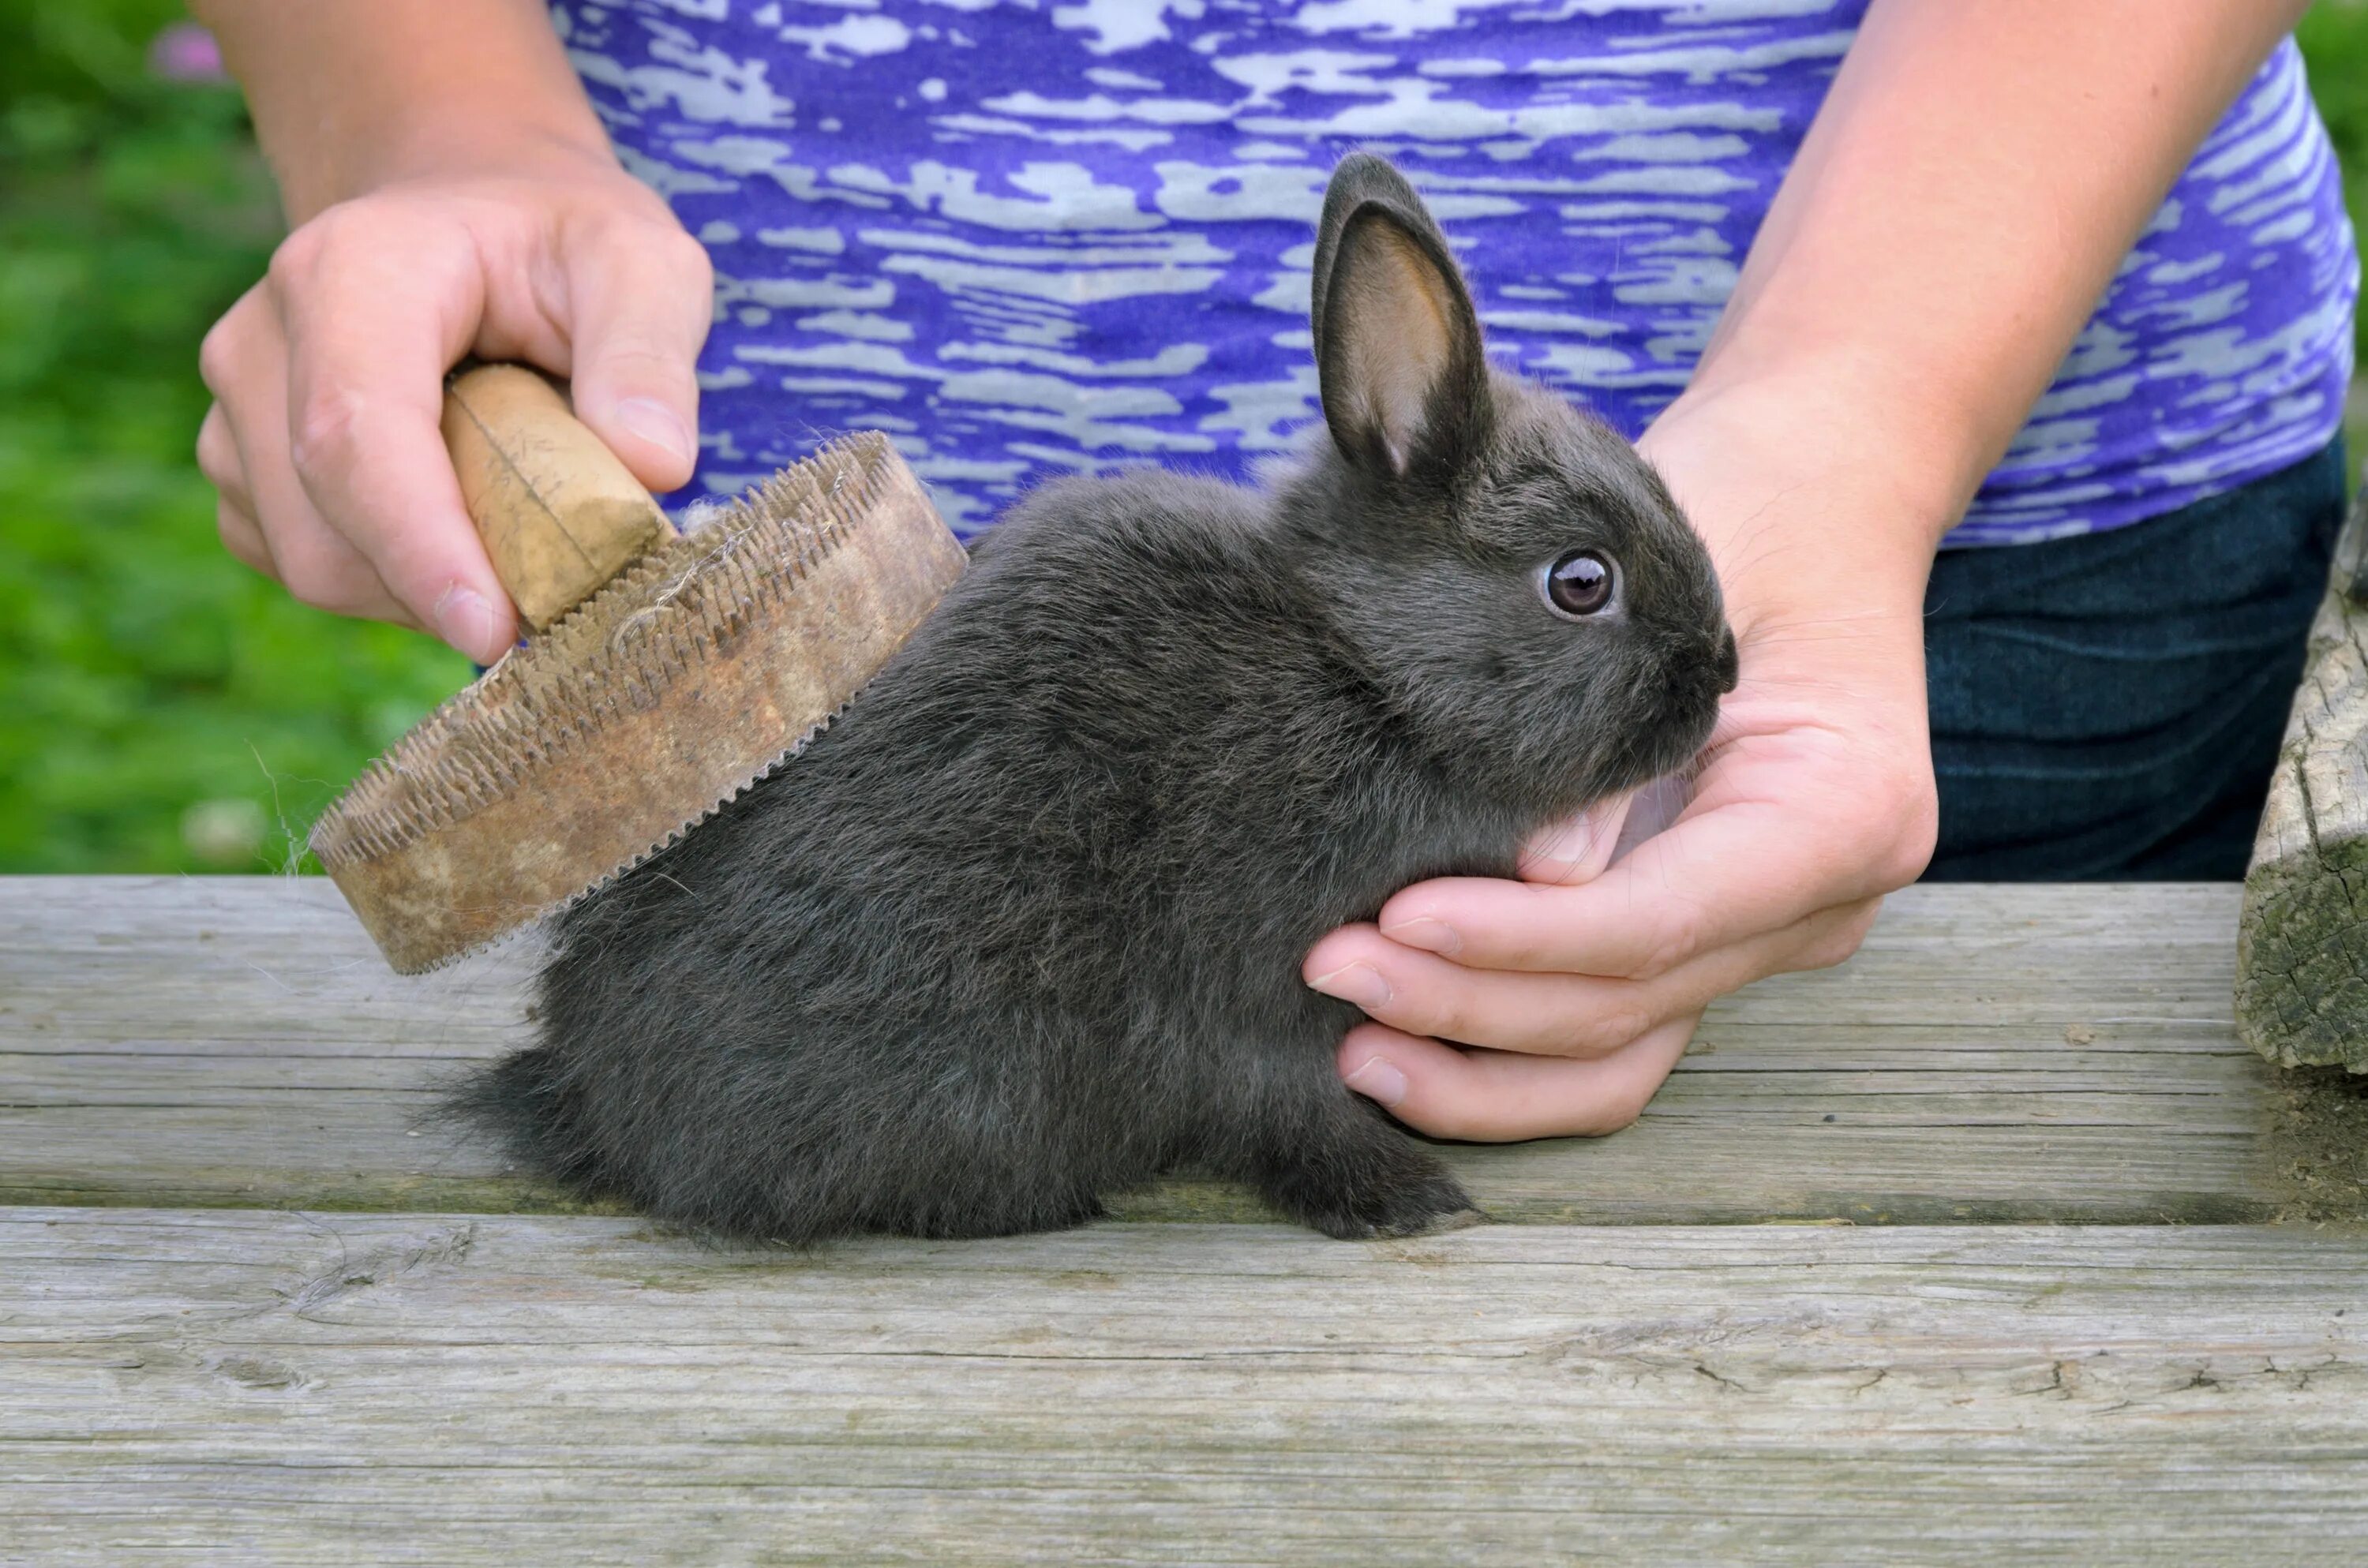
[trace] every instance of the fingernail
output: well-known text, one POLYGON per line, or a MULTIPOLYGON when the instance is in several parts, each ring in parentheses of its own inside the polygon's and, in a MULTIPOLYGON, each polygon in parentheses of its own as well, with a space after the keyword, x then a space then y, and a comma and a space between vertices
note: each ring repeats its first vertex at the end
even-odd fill
POLYGON ((489 662, 502 652, 495 643, 495 613, 487 599, 466 586, 456 584, 445 591, 433 607, 432 619, 439 636, 450 646, 475 660, 489 662))
POLYGON ((1403 1100, 1408 1086, 1404 1074, 1385 1059, 1377 1056, 1370 1059, 1344 1079, 1348 1086, 1388 1108, 1394 1108, 1403 1100))
POLYGON ((680 460, 689 460, 693 455, 691 436, 680 418, 667 406, 652 398, 639 397, 625 399, 617 405, 616 417, 619 423, 632 433, 680 460))
POLYGON ((1461 949, 1460 934, 1445 923, 1432 916, 1418 916, 1392 925, 1383 925, 1381 928, 1383 935, 1404 945, 1444 955, 1451 955, 1461 949))
POLYGON ((1315 978, 1308 983, 1313 989, 1350 1003, 1370 1012, 1388 1004, 1392 995, 1391 988, 1379 972, 1363 962, 1350 964, 1315 978))
POLYGON ((1529 851, 1534 860, 1573 870, 1584 867, 1595 845, 1596 824, 1590 813, 1582 813, 1560 824, 1536 841, 1529 851))

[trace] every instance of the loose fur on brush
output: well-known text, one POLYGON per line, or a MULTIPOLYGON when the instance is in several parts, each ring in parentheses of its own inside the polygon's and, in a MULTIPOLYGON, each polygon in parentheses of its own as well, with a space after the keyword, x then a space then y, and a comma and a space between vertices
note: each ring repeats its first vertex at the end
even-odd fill
POLYGON ((993 529, 944 603, 835 727, 707 824, 564 915, 541 986, 541 1043, 488 1069, 454 1105, 568 1186, 724 1235, 802 1242, 864 1231, 970 1237, 1071 1225, 1100 1213, 1100 1199, 1184 1165, 1248 1183, 1293 1219, 1338 1237, 1412 1233, 1468 1213, 1470 1201, 1433 1156, 1336 1077, 1334 1048, 1359 1011, 1304 986, 1298 965, 1316 938, 1426 877, 1512 874, 1519 844, 1539 826, 1680 766, 1704 744, 1736 664, 1710 562, 1659 481, 1624 442, 1549 394, 1488 370, 1471 301, 1444 241, 1410 186, 1382 159, 1357 153, 1335 171, 1320 222, 1313 315, 1329 443, 1258 490, 1159 472, 1049 484, 993 529), (1558 612, 1542 586, 1554 562, 1591 550, 1617 574, 1613 603, 1592 615, 1558 612))

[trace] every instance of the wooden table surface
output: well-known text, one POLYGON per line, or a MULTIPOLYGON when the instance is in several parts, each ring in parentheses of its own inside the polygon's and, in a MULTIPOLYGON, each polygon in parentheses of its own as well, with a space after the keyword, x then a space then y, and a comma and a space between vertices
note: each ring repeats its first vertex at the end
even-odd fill
POLYGON ((1721 1005, 1644 1121, 1616 1138, 1449 1152, 1497 1224, 1408 1243, 1342 1244, 1275 1223, 1237 1189, 1187 1180, 1126 1200, 1113 1223, 986 1244, 866 1241, 805 1254, 705 1247, 624 1215, 583 1212, 481 1148, 411 1124, 440 1077, 522 1037, 526 945, 420 981, 388 974, 327 883, 306 880, 0 879, 0 1563, 1538 1563, 1554 1562, 1881 1563, 2331 1563, 2368 1560, 2368 1080, 2271 1069, 2236 1041, 2231 1017, 2235 887, 1920 888, 1895 897, 1861 957, 1836 971, 1770 981, 1721 1005))

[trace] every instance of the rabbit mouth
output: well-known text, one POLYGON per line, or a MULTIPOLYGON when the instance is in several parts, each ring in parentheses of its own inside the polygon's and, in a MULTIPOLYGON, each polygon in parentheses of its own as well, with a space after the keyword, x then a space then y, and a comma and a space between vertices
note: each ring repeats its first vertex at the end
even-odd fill
POLYGON ((1684 709, 1664 713, 1651 728, 1652 739, 1622 746, 1595 772, 1587 799, 1599 799, 1639 789, 1657 779, 1696 770, 1715 722, 1716 710, 1713 702, 1706 716, 1684 709))
POLYGON ((1712 737, 1719 714, 1719 692, 1713 688, 1692 689, 1691 685, 1678 692, 1651 729, 1656 738, 1645 759, 1646 768, 1632 784, 1640 784, 1694 767, 1712 737))

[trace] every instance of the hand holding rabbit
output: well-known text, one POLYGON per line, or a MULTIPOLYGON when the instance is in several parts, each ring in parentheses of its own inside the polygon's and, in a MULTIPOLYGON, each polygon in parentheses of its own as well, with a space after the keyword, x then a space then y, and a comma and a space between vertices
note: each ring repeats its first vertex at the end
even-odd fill
POLYGON ((1615 1131, 1635 1119, 1682 1053, 1707 1003, 1766 975, 1839 963, 1857 950, 1884 894, 1916 879, 1931 851, 1938 809, 1925 722, 1920 562, 1913 530, 1878 526, 1913 507, 1876 487, 1879 472, 1832 449, 1844 424, 1810 403, 1732 397, 1674 406, 1640 444, 1684 502, 1717 563, 1740 648, 1740 675, 1676 824, 1606 865, 1622 825, 1616 801, 1532 838, 1515 879, 1439 879, 1403 890, 1370 922, 1332 932, 1310 951, 1303 971, 1371 1016, 1343 1039, 1337 1064, 1346 1082, 1433 1136, 1489 1141, 1615 1131), (1804 573, 1799 551, 1770 542, 1831 530, 1902 547, 1897 560, 1866 547, 1833 551, 1804 573))

